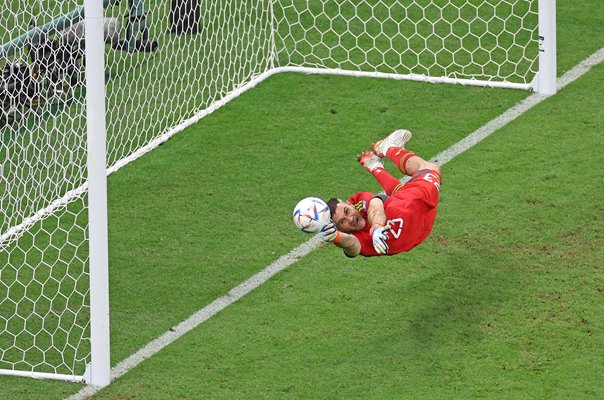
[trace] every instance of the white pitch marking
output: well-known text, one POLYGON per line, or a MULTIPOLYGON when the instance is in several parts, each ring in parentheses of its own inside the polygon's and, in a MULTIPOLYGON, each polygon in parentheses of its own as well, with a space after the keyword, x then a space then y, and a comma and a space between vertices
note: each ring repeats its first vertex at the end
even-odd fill
MULTIPOLYGON (((297 247, 271 264, 266 268, 232 289, 228 293, 201 309, 173 328, 149 343, 111 369, 111 377, 112 381, 122 376, 146 359, 152 356, 171 343, 227 307, 267 281, 274 275, 288 267, 320 246, 322 241, 316 236, 297 247)), ((443 165, 489 136, 497 130, 506 125, 548 97, 540 94, 533 94, 449 148, 429 160, 443 165)), ((558 79, 557 88, 560 90, 586 73, 594 66, 604 61, 604 47, 580 63, 558 79)), ((97 393, 101 388, 93 386, 87 386, 65 400, 83 400, 97 393)))

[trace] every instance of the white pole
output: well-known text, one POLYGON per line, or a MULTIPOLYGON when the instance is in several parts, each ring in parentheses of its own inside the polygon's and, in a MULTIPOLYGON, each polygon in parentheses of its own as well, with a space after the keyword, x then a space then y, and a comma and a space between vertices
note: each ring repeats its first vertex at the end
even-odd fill
POLYGON ((109 304, 107 214, 106 136, 105 115, 105 98, 103 21, 103 0, 84 0, 85 13, 86 75, 87 132, 88 140, 88 163, 89 239, 90 285, 91 339, 91 364, 87 373, 90 378, 89 384, 101 387, 107 386, 110 382, 109 304))
POLYGON ((538 4, 539 14, 538 20, 539 30, 539 75, 537 92, 548 95, 556 93, 556 34, 556 0, 539 0, 538 4))

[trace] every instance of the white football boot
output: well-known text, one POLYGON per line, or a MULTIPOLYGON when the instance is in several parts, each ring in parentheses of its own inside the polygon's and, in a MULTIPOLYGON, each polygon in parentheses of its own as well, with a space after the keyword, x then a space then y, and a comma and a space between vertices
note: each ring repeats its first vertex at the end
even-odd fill
POLYGON ((412 135, 410 131, 404 129, 400 129, 394 131, 384 139, 376 142, 372 145, 372 151, 378 156, 384 158, 389 148, 394 147, 399 147, 404 148, 405 144, 411 139, 412 135))

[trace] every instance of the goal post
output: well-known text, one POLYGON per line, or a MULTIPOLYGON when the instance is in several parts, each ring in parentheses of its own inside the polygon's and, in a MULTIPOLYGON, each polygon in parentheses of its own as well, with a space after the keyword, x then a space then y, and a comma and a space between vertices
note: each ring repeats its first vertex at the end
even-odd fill
POLYGON ((556 91, 556 45, 555 0, 165 0, 23 0, 7 2, 0 12, 0 374, 81 381, 100 386, 109 384, 109 271, 106 184, 107 177, 274 74, 286 72, 331 74, 532 90, 548 96, 556 91), (185 26, 178 25, 186 15, 185 26))
POLYGON ((539 31, 539 69, 534 90, 545 95, 551 95, 556 93, 557 89, 556 83, 557 65, 556 56, 557 52, 556 37, 556 0, 539 0, 539 17, 538 21, 539 31))
POLYGON ((90 340, 91 348, 90 361, 85 380, 93 385, 103 387, 110 384, 109 299, 107 196, 105 97, 104 25, 103 0, 85 0, 85 34, 86 79, 87 153, 89 236, 90 305, 90 340))

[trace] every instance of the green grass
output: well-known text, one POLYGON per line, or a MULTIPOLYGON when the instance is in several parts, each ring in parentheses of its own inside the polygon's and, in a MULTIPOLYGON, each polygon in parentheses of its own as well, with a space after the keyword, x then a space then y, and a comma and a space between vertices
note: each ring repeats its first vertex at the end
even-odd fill
MULTIPOLYGON (((317 250, 131 372, 96 397, 109 399, 224 398, 601 398, 604 394, 600 385, 604 322, 601 314, 604 255, 602 251, 602 161, 600 132, 604 71, 602 66, 443 168, 445 178, 437 226, 428 241, 410 253, 390 258, 348 260, 335 248, 317 250)), ((379 190, 377 184, 353 161, 356 154, 386 132, 404 125, 416 133, 410 148, 429 158, 527 96, 522 92, 337 77, 277 75, 109 178, 110 224, 112 365, 307 239, 293 229, 288 215, 297 200, 308 195, 343 197, 357 190, 379 190)), ((601 46, 602 27, 595 24, 594 14, 603 5, 594 3, 592 8, 559 4, 559 66, 561 73, 601 46)), ((80 385, 0 376, 0 397, 10 399, 61 399, 78 390, 80 385)), ((63 249, 67 259, 82 249, 63 249)), ((45 228, 58 229, 52 220, 45 228)))
MULTIPOLYGON (((445 180, 437 227, 428 242, 411 253, 390 258, 348 260, 336 249, 318 250, 124 377, 96 397, 100 399, 225 398, 597 398, 603 395, 600 380, 604 322, 599 311, 604 287, 601 207, 596 206, 602 194, 602 172, 589 168, 602 160, 598 127, 603 119, 597 109, 603 97, 592 89, 602 86, 604 67, 600 67, 580 81, 443 168, 445 180), (591 123, 577 135, 566 135, 584 120, 591 123), (586 169, 593 185, 582 181, 586 169)), ((308 147, 302 169, 294 152, 284 150, 300 140, 298 134, 281 138, 281 151, 273 155, 270 168, 259 163, 253 144, 264 144, 266 132, 254 131, 258 118, 248 119, 242 111, 251 104, 261 105, 267 89, 276 96, 281 83, 308 78, 307 94, 296 93, 296 97, 312 96, 313 83, 331 78, 278 77, 249 95, 256 101, 234 103, 162 148, 161 153, 144 159, 111 181, 115 192, 122 182, 129 186, 146 169, 181 177, 196 166, 165 165, 162 160, 172 152, 180 154, 190 147, 202 152, 214 127, 237 115, 240 123, 223 130, 223 140, 212 136, 213 152, 220 154, 231 133, 246 127, 257 133, 251 138, 240 137, 232 158, 221 164, 206 166, 203 183, 218 169, 230 190, 215 201, 192 200, 200 194, 170 201, 170 210, 157 210, 150 216, 119 229, 131 230, 137 225, 145 237, 131 239, 157 242, 140 249, 177 248, 184 240, 184 256, 168 250, 158 252, 166 259, 180 258, 177 282, 200 281, 191 287, 181 282, 177 289, 181 296, 162 300, 153 311, 153 318, 196 304, 196 293, 209 293, 226 279, 241 280, 303 240, 290 232, 289 208, 303 193, 300 188, 314 182, 312 194, 348 193, 350 187, 378 188, 353 161, 354 149, 370 140, 362 133, 347 136, 346 141, 328 143, 322 148, 308 147), (185 233, 189 224, 205 232, 204 218, 176 217, 187 210, 220 214, 208 222, 209 227, 247 220, 230 214, 247 203, 251 217, 270 208, 275 216, 256 229, 273 231, 274 235, 256 235, 247 222, 221 235, 225 242, 207 244, 210 234, 191 244, 189 235, 159 239, 147 227, 164 226, 163 217, 172 220, 185 233), (229 185, 233 171, 253 168, 255 178, 237 178, 239 186, 229 185), (196 279, 195 267, 213 271, 213 282, 196 279), (253 205, 255 198, 272 200, 269 207, 253 205), (187 260, 197 252, 198 264, 189 267, 187 260), (205 248, 217 246, 204 260, 205 248)), ((163 277, 159 286, 156 277, 139 278, 127 289, 158 298, 168 282, 160 267, 173 268, 156 255, 148 258, 163 277)), ((481 90, 435 87, 429 90, 448 91, 449 104, 472 104, 467 92, 480 96, 481 90)), ((152 327, 151 311, 146 315, 115 316, 137 327, 137 336, 152 327)), ((122 345, 135 335, 116 320, 114 341, 122 345)), ((159 196, 169 181, 156 177, 154 183, 140 185, 159 196)), ((364 114, 374 126, 389 118, 374 108, 364 114)), ((113 300, 115 304, 132 306, 136 296, 123 300, 118 282, 113 300)), ((114 210, 130 208, 122 197, 113 199, 114 210)), ((362 107, 386 101, 366 95, 362 107)), ((295 123, 295 112, 289 121, 280 119, 284 129, 295 123)), ((307 140, 314 141, 322 135, 309 130, 307 140)), ((303 107, 304 103, 289 97, 291 107, 303 107)), ((304 109, 305 118, 316 113, 312 106, 304 109)), ((344 90, 334 97, 344 102, 348 95, 344 90)), ((133 271, 145 271, 145 265, 131 265, 133 271)), ((431 123, 444 131, 445 121, 431 123)), ((422 85, 401 84, 401 90, 422 85)), ((352 114, 356 111, 354 104, 346 105, 352 114)), ((417 148, 425 141, 416 137, 417 148)), ((418 114, 425 110, 417 103, 418 114)))

